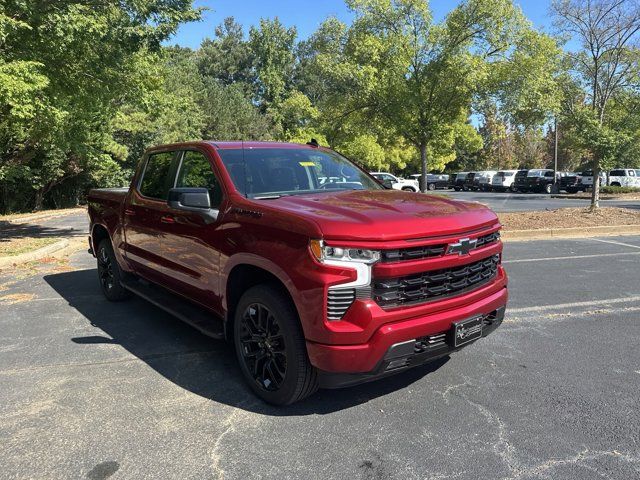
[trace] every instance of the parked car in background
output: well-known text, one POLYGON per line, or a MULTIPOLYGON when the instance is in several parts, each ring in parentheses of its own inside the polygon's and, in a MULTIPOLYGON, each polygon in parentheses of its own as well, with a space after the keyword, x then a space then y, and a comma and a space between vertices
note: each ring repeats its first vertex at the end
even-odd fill
POLYGON ((466 190, 465 185, 466 179, 469 174, 469 172, 459 172, 453 175, 453 182, 449 182, 451 186, 455 191, 466 190))
POLYGON ((478 185, 474 183, 475 181, 476 172, 469 172, 466 177, 464 182, 464 186, 463 191, 476 190, 478 185))
POLYGON ((411 179, 406 179, 399 177, 397 177, 387 172, 370 172, 373 176, 384 184, 388 186, 390 181, 391 188, 398 190, 417 192, 419 191, 419 184, 417 180, 411 179))
POLYGON ((494 175, 492 179, 491 186, 494 191, 505 191, 509 190, 513 191, 514 181, 517 170, 501 170, 494 175))
POLYGON ((122 301, 134 293, 214 338, 225 339, 234 345, 240 373, 257 396, 270 403, 284 405, 304 399, 320 387, 337 388, 381 378, 446 356, 487 336, 502 324, 507 302, 507 278, 502 265, 501 225, 495 213, 480 204, 386 190, 368 174, 337 153, 313 144, 301 145, 270 142, 214 142, 163 145, 146 151, 128 189, 93 189, 87 197, 90 222, 89 251, 96 257, 99 286, 108 301, 122 301), (326 181, 320 186, 321 171, 326 181))
POLYGON ((477 190, 484 191, 491 191, 492 187, 492 181, 494 177, 497 173, 497 171, 490 170, 492 171, 480 171, 475 173, 474 180, 474 184, 477 190))
POLYGON ((560 184, 559 189, 567 192, 568 193, 576 193, 584 189, 581 183, 581 177, 579 173, 575 172, 566 172, 566 174, 560 178, 560 184))
MULTIPOLYGON (((445 189, 449 188, 449 175, 443 174, 427 174, 427 190, 445 189)), ((413 174, 408 177, 415 180, 419 183, 421 190, 421 174, 413 174)))
POLYGON ((627 187, 640 187, 640 177, 635 169, 617 169, 609 171, 608 184, 612 186, 627 187))
POLYGON ((542 192, 551 193, 554 182, 555 175, 554 174, 554 170, 548 169, 532 169, 528 171, 526 181, 527 187, 527 191, 542 193, 542 192))
POLYGON ((512 187, 512 191, 517 192, 524 192, 528 191, 527 176, 529 170, 521 170, 517 171, 514 177, 514 181, 512 187))
MULTIPOLYGON (((594 178, 592 170, 585 170, 580 175, 580 179, 581 191, 585 191, 593 187, 593 180, 594 178)), ((600 185, 607 185, 607 177, 604 172, 600 172, 600 185)))

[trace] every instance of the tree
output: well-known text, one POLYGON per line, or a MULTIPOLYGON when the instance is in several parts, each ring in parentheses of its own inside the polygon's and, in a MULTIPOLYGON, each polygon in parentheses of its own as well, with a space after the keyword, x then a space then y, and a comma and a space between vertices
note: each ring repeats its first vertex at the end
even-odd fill
POLYGON ((0 209, 24 208, 28 205, 41 209, 46 197, 64 184, 70 187, 72 196, 79 190, 82 183, 90 181, 92 169, 114 158, 111 154, 119 150, 112 134, 112 122, 121 106, 139 96, 142 85, 137 81, 142 77, 136 69, 144 52, 158 52, 162 41, 169 37, 181 22, 198 19, 201 12, 193 9, 191 0, 113 0, 89 3, 77 0, 61 0, 56 2, 0 0, 0 73, 3 77, 0 89, 0 142, 0 186, 3 193, 0 209))
POLYGON ((427 3, 423 0, 348 0, 348 4, 355 14, 355 21, 339 43, 341 48, 323 56, 326 75, 343 85, 336 92, 342 113, 334 116, 339 122, 345 116, 356 112, 395 131, 419 151, 424 188, 430 159, 435 160, 434 155, 451 162, 455 157, 455 131, 467 123, 474 100, 481 92, 493 90, 496 95, 501 94, 503 104, 517 106, 522 112, 529 111, 534 101, 515 101, 523 92, 500 92, 500 87, 518 85, 516 81, 509 81, 509 73, 516 62, 536 63, 535 73, 541 78, 522 82, 523 88, 536 90, 535 94, 529 93, 532 98, 539 98, 541 90, 550 90, 553 68, 543 68, 553 63, 555 50, 544 52, 539 43, 549 44, 548 37, 534 33, 520 11, 509 0, 467 0, 450 12, 442 23, 434 23, 427 3))
POLYGON ((580 51, 569 53, 573 74, 585 93, 586 109, 579 105, 574 108, 576 129, 581 132, 584 145, 588 147, 592 155, 592 168, 594 172, 594 185, 592 190, 591 205, 592 210, 599 207, 599 173, 602 168, 611 168, 616 159, 612 154, 617 143, 616 134, 609 121, 609 107, 618 97, 622 98, 626 91, 640 86, 639 78, 638 61, 640 53, 637 42, 640 37, 640 9, 636 0, 555 0, 552 4, 559 30, 575 39, 580 45, 580 51))

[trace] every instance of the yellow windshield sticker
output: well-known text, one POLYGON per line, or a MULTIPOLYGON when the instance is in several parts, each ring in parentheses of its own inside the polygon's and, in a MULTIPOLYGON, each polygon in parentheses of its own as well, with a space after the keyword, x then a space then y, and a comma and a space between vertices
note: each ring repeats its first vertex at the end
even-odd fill
POLYGON ((310 161, 303 161, 299 162, 299 164, 304 167, 311 167, 315 166, 315 163, 310 161))

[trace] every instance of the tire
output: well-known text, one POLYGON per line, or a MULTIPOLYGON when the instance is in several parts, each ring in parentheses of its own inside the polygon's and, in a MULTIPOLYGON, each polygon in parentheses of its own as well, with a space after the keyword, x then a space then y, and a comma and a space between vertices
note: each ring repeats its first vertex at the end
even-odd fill
POLYGON ((433 183, 429 183, 427 187, 429 191, 433 191, 436 190, 436 185, 433 183))
POLYGON ((455 189, 453 190, 457 192, 461 190, 460 187, 452 187, 455 189))
POLYGON ((554 184, 547 184, 544 188, 545 193, 550 194, 552 193, 553 185, 554 184))
POLYGON ((103 239, 99 244, 97 254, 96 252, 98 276, 100 283, 101 289, 107 300, 115 302, 124 300, 130 297, 130 292, 123 287, 122 282, 125 275, 119 267, 110 239, 103 239))
POLYGON ((243 376, 254 393, 266 402, 276 405, 289 405, 310 395, 318 389, 318 378, 316 369, 311 365, 307 354, 305 341, 297 313, 290 299, 275 287, 266 284, 253 287, 243 294, 237 306, 234 321, 234 343, 237 357, 243 376))
POLYGON ((578 189, 572 188, 567 188, 567 193, 572 194, 574 194, 578 192, 578 189))
POLYGON ((415 192, 415 190, 411 187, 403 187, 402 190, 404 191, 415 192))
POLYGON ((516 187, 513 185, 509 187, 509 189, 512 193, 516 193, 518 191, 516 187))

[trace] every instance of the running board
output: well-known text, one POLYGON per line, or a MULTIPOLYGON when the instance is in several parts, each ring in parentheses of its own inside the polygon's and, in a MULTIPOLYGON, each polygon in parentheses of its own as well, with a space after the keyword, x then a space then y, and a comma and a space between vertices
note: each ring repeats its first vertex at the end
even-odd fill
POLYGON ((216 316, 160 286, 148 283, 144 280, 130 279, 122 282, 123 287, 195 328, 205 335, 218 339, 224 339, 223 321, 216 316))

